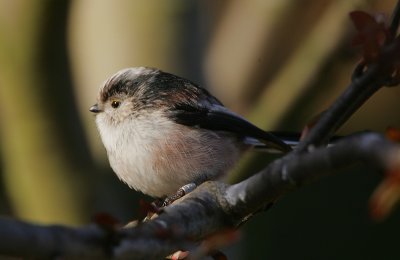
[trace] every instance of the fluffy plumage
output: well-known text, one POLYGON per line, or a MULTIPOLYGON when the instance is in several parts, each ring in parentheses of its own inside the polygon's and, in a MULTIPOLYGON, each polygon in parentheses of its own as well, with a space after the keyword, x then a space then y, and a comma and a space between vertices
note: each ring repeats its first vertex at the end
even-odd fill
POLYGON ((172 195, 182 186, 192 182, 198 184, 207 180, 219 178, 225 174, 239 158, 243 151, 258 140, 268 146, 285 152, 290 150, 289 146, 274 136, 258 128, 241 117, 225 108, 219 100, 212 96, 209 92, 190 81, 156 69, 140 67, 121 70, 115 74, 103 84, 99 92, 98 103, 89 110, 96 113, 96 122, 102 140, 106 149, 111 166, 119 178, 133 188, 154 197, 162 197, 172 195))

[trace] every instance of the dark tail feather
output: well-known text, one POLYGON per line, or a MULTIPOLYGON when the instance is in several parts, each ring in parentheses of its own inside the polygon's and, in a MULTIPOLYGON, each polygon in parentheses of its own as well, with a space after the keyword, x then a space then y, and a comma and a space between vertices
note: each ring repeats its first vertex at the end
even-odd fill
MULTIPOLYGON (((278 131, 268 132, 275 138, 281 140, 278 143, 278 147, 275 143, 271 143, 271 138, 268 139, 268 141, 259 141, 250 139, 246 141, 248 144, 252 145, 255 149, 266 152, 271 153, 280 153, 284 152, 284 153, 288 152, 292 150, 297 146, 300 141, 301 133, 295 132, 278 131), (285 145, 283 146, 279 144, 283 142, 285 145), (284 147, 291 147, 288 149, 284 147)), ((330 145, 341 138, 341 136, 335 136, 330 139, 330 145)))

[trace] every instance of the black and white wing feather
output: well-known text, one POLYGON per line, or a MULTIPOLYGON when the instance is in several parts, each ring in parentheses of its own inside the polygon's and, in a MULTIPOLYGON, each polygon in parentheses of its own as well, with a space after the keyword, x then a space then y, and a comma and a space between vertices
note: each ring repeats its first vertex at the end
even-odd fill
POLYGON ((287 152, 291 151, 291 147, 280 139, 269 133, 257 127, 242 117, 229 110, 219 103, 215 102, 197 106, 198 105, 184 103, 176 105, 171 114, 174 121, 180 124, 202 128, 217 131, 224 131, 232 133, 243 138, 244 141, 255 146, 261 146, 262 143, 268 148, 276 149, 283 152, 287 152), (258 144, 256 140, 260 141, 258 144))

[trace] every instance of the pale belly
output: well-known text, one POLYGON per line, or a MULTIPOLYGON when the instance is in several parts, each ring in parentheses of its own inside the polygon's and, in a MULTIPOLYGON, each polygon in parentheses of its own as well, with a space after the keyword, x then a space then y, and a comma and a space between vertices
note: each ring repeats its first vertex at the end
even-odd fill
POLYGON ((187 127, 169 121, 159 122, 155 125, 147 119, 145 128, 142 121, 139 128, 130 128, 126 131, 117 132, 113 130, 114 136, 108 140, 102 137, 109 157, 110 165, 120 179, 134 189, 154 197, 162 197, 174 194, 183 185, 193 182, 197 184, 223 176, 237 160, 242 150, 238 148, 237 140, 227 134, 187 127))

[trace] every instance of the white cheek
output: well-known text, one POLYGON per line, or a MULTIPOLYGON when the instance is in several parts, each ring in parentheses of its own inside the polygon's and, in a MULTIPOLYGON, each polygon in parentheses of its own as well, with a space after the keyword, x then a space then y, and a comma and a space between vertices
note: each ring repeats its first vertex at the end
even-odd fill
POLYGON ((107 116, 105 113, 101 113, 96 116, 96 123, 100 136, 105 147, 107 151, 115 150, 116 146, 116 139, 117 137, 115 131, 119 130, 115 126, 111 125, 110 120, 108 120, 107 116))

